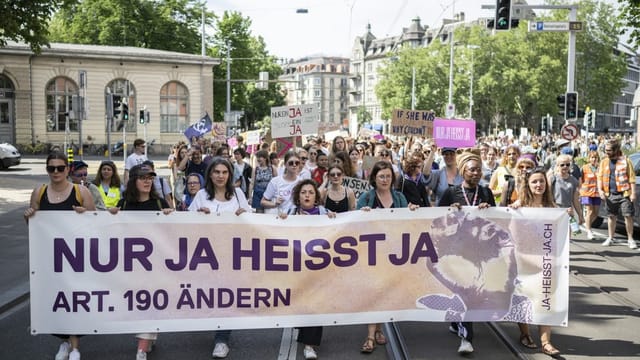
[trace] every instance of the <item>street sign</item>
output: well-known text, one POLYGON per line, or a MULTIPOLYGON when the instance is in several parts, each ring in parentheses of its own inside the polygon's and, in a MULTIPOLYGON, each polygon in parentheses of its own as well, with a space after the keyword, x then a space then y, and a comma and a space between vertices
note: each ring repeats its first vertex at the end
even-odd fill
POLYGON ((450 119, 454 117, 455 113, 455 104, 451 103, 450 102, 447 106, 445 114, 446 118, 448 118, 450 119))
POLYGON ((571 21, 567 22, 555 21, 529 21, 529 32, 548 31, 562 32, 571 31, 583 31, 583 23, 580 21, 571 21))
POLYGON ((576 124, 570 123, 572 124, 566 124, 562 126, 561 131, 561 136, 563 139, 571 141, 576 139, 580 133, 578 126, 576 124))

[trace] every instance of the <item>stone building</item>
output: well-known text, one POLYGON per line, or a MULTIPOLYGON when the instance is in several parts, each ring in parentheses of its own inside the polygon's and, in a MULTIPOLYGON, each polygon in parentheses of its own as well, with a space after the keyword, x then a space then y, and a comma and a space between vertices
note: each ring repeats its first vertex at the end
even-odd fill
POLYGON ((107 101, 110 94, 119 95, 129 111, 129 120, 126 124, 126 142, 130 143, 136 138, 156 139, 157 146, 167 150, 171 145, 184 138, 183 131, 207 112, 211 113, 213 105, 213 67, 220 64, 218 59, 188 54, 142 48, 52 43, 50 48, 44 47, 40 55, 35 55, 26 44, 9 42, 6 47, 0 49, 0 142, 6 141, 19 145, 49 144, 61 147, 63 143, 106 144, 109 137, 112 143, 122 139, 123 131, 117 131, 118 121, 108 126, 107 101), (143 107, 150 113, 150 122, 145 125, 140 124, 138 114, 143 107))

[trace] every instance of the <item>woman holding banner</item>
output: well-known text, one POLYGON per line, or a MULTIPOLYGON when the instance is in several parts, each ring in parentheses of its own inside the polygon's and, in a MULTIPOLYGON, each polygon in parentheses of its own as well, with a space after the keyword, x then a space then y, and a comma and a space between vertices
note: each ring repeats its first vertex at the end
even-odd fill
MULTIPOLYGON (((413 211, 420 206, 408 203, 404 195, 392 188, 396 181, 394 171, 391 163, 387 161, 379 161, 374 164, 369 177, 369 182, 373 189, 361 194, 357 201, 356 208, 364 211, 368 211, 381 208, 385 209, 392 208, 400 208, 407 207, 413 211)), ((382 331, 380 322, 379 324, 368 324, 368 330, 367 337, 361 347, 361 353, 370 353, 374 351, 376 344, 383 345, 388 342, 382 331)))
MULTIPOLYGON (((96 210, 93 198, 87 187, 73 184, 67 180, 69 171, 68 162, 66 154, 58 153, 51 153, 46 160, 46 168, 49 178, 49 184, 40 186, 31 193, 30 207, 24 211, 24 217, 27 222, 38 211, 69 211, 73 210, 78 213, 96 210)), ((64 340, 60 345, 54 360, 80 360, 79 343, 79 335, 69 335, 55 334, 53 335, 64 340)))
MULTIPOLYGON (((245 212, 252 212, 243 191, 239 188, 234 186, 233 175, 234 168, 228 159, 221 157, 214 157, 206 170, 205 185, 196 195, 189 207, 189 211, 198 211, 206 214, 215 213, 230 212, 240 215, 245 212)), ((228 346, 231 330, 221 330, 216 332, 214 340, 214 349, 212 353, 212 358, 225 358, 228 354, 230 350, 228 346)))
MULTIPOLYGON (((523 207, 552 208, 556 206, 551 186, 545 172, 544 168, 540 167, 527 172, 526 181, 519 189, 518 201, 510 205, 513 208, 523 207)), ((560 351, 553 346, 551 342, 551 327, 547 325, 540 325, 538 326, 543 353, 552 357, 560 355, 560 351)), ((535 343, 530 339, 528 324, 518 323, 521 333, 520 341, 523 345, 530 348, 536 348, 535 343), (522 340, 525 336, 526 343, 522 340)))

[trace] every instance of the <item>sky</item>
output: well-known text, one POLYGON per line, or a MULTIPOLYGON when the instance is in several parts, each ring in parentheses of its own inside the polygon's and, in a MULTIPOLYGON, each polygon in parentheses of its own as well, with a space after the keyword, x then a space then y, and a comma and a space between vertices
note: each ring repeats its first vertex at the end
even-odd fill
MULTIPOLYGON (((467 20, 494 16, 494 10, 481 9, 481 4, 495 4, 495 0, 208 0, 208 10, 220 14, 227 10, 238 11, 252 20, 252 35, 261 36, 265 39, 269 53, 280 58, 293 59, 314 55, 339 56, 350 57, 350 53, 355 37, 364 34, 367 24, 371 24, 372 33, 378 38, 400 35, 403 27, 410 26, 412 18, 419 17, 423 26, 436 27, 446 18, 453 18, 453 13, 464 12, 467 20), (309 13, 303 14, 295 13, 297 9, 307 9, 309 13)), ((528 0, 529 5, 542 4, 543 0, 528 0)))

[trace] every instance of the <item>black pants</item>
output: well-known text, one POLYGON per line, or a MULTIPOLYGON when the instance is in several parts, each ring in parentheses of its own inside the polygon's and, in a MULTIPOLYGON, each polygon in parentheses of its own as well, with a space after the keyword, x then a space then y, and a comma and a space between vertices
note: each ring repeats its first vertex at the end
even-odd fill
POLYGON ((300 327, 298 332, 297 341, 302 343, 305 345, 320 346, 322 335, 323 327, 300 327))

